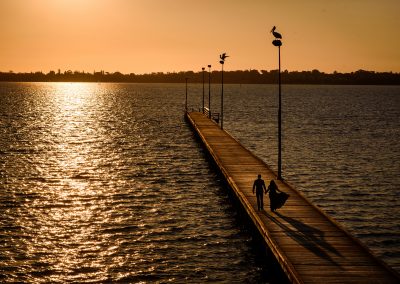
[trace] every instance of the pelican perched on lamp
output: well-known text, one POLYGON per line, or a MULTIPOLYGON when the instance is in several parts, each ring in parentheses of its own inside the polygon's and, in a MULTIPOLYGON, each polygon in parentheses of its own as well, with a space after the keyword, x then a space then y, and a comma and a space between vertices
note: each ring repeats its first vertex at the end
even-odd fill
POLYGON ((222 53, 220 56, 221 61, 219 62, 222 64, 223 64, 226 58, 230 56, 226 55, 226 53, 222 53))
POLYGON ((271 32, 274 36, 274 37, 278 39, 282 39, 282 35, 280 33, 276 32, 275 33, 276 28, 274 25, 271 31, 271 32))

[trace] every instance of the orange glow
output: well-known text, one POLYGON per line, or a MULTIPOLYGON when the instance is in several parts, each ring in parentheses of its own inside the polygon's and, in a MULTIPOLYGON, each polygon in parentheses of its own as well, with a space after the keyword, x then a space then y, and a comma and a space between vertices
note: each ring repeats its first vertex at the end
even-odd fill
POLYGON ((261 69, 277 69, 276 50, 271 44, 272 36, 269 32, 274 24, 283 36, 282 57, 282 68, 292 71, 318 69, 325 72, 349 72, 361 69, 367 70, 400 72, 400 38, 397 30, 400 25, 400 0, 358 0, 344 1, 318 0, 298 1, 254 0, 250 1, 234 0, 209 0, 201 1, 173 0, 169 1, 161 0, 0 0, 0 71, 23 72, 27 71, 74 70, 90 72, 101 70, 128 73, 168 72, 190 70, 198 71, 209 63, 219 69, 218 56, 225 51, 231 56, 225 65, 226 70, 261 69))

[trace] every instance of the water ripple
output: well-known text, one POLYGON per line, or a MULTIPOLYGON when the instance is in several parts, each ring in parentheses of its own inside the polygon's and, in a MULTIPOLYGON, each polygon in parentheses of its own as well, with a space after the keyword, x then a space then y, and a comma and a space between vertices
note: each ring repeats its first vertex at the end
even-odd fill
POLYGON ((181 85, 69 84, 65 83, 21 84, 1 83, 0 88, 0 217, 0 282, 57 283, 80 282, 192 282, 215 281, 265 282, 267 269, 263 263, 257 262, 249 235, 238 225, 229 200, 208 164, 201 149, 183 119, 179 92, 181 85))

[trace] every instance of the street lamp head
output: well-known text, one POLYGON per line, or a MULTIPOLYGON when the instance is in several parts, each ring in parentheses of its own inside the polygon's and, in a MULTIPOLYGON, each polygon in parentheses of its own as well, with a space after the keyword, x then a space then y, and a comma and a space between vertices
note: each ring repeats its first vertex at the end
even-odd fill
POLYGON ((205 67, 202 67, 203 72, 205 69, 205 67))
POLYGON ((278 47, 282 46, 282 42, 279 40, 276 39, 272 41, 272 43, 273 45, 278 47))
POLYGON ((211 68, 211 65, 208 65, 208 68, 211 68))
POLYGON ((226 53, 222 53, 220 56, 220 60, 221 58, 220 63, 220 64, 224 64, 225 59, 230 56, 225 55, 227 54, 226 53))

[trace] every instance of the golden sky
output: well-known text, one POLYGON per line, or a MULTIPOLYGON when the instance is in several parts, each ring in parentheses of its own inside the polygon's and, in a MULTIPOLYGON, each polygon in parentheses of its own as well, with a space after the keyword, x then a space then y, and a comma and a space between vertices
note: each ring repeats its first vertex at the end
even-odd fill
POLYGON ((191 70, 197 71, 209 64, 220 70, 219 56, 223 51, 230 55, 224 66, 224 70, 238 70, 251 69, 266 70, 277 69, 277 48, 270 43, 273 39, 270 30, 275 25, 284 38, 281 50, 283 70, 296 71, 318 69, 325 72, 349 72, 361 69, 367 70, 400 72, 400 0, 200 0, 0 0, 0 71, 24 72, 28 71, 73 70, 90 72, 101 70, 126 73, 170 72, 191 70))

